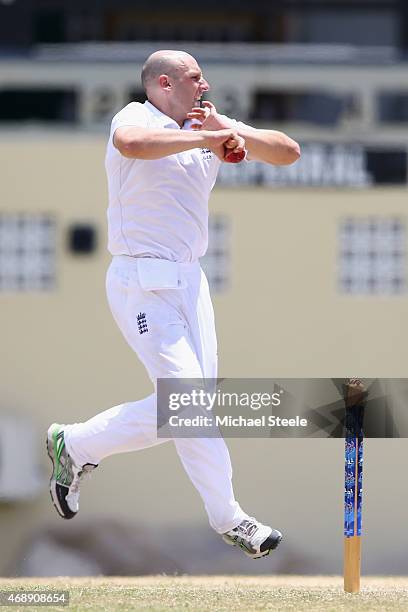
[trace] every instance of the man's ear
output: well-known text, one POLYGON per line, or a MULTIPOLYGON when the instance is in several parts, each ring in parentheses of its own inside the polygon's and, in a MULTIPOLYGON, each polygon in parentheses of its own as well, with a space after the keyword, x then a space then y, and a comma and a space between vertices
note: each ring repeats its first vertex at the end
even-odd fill
POLYGON ((162 74, 164 75, 160 75, 159 80, 160 87, 163 89, 167 89, 167 90, 171 88, 171 83, 170 83, 168 75, 162 74))

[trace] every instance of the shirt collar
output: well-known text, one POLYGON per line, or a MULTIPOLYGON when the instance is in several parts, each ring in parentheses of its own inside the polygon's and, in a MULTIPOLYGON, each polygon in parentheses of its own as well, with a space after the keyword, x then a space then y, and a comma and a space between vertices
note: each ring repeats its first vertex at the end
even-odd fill
POLYGON ((180 127, 176 121, 163 113, 156 107, 150 102, 147 99, 144 103, 148 110, 159 119, 163 127, 170 127, 180 129, 180 127))

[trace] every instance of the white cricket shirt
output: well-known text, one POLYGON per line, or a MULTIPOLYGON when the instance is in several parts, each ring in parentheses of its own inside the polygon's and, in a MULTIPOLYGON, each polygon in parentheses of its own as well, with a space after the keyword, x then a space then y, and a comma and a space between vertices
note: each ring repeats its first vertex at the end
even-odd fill
POLYGON ((130 103, 113 117, 106 155, 105 164, 108 180, 109 199, 108 216, 108 248, 112 255, 126 255, 151 257, 180 262, 193 262, 206 253, 208 243, 208 199, 215 182, 220 164, 219 160, 210 150, 197 148, 155 160, 130 159, 123 157, 113 144, 113 136, 116 129, 123 126, 136 126, 146 128, 190 129, 191 122, 186 123, 182 128, 172 119, 165 115, 147 101, 143 104, 135 102, 130 103))

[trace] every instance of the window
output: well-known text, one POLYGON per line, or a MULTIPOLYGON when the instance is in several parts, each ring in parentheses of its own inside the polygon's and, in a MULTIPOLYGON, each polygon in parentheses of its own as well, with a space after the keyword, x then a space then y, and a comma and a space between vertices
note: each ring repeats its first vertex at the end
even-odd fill
POLYGON ((44 9, 37 9, 33 14, 33 42, 38 43, 56 43, 65 42, 65 35, 64 14, 62 9, 58 8, 46 8, 44 9))
POLYGON ((104 16, 105 28, 105 40, 126 41, 166 41, 221 42, 249 40, 254 37, 254 19, 250 12, 243 12, 238 9, 225 14, 206 6, 206 11, 202 12, 199 20, 195 11, 184 6, 177 6, 177 4, 170 9, 155 7, 149 11, 137 9, 120 7, 106 11, 104 16))
POLYGON ((19 88, 14 89, 6 89, 0 90, 0 121, 54 121, 72 123, 76 121, 77 117, 77 93, 71 90, 42 88, 35 89, 19 88))
POLYGON ((380 149, 370 147, 366 152, 366 167, 367 171, 373 178, 374 184, 407 184, 407 153, 406 149, 386 148, 380 149))
POLYGON ((404 293, 406 288, 406 272, 405 268, 406 248, 406 234, 404 222, 396 218, 356 218, 349 218, 341 221, 339 231, 339 284, 341 293, 360 295, 396 295, 404 293))
POLYGON ((298 19, 293 31, 293 38, 296 42, 338 44, 347 44, 359 46, 377 46, 396 45, 398 41, 398 12, 383 6, 374 8, 369 6, 365 9, 354 6, 355 0, 348 5, 342 0, 337 3, 337 7, 327 7, 328 1, 319 2, 320 7, 313 7, 306 13, 297 12, 298 19))
POLYGON ((296 121, 322 125, 335 125, 345 118, 355 115, 357 111, 356 100, 350 95, 344 95, 330 94, 324 91, 302 92, 258 90, 254 92, 252 108, 250 112, 250 118, 255 120, 274 121, 282 122, 287 121, 296 121))
POLYGON ((56 228, 54 219, 46 215, 32 214, 0 214, 0 291, 43 291, 52 290, 55 286, 55 263, 56 253, 55 236, 56 228))
POLYGON ((378 118, 380 122, 387 123, 408 123, 408 91, 395 91, 393 92, 384 92, 380 93, 377 100, 378 108, 378 118))

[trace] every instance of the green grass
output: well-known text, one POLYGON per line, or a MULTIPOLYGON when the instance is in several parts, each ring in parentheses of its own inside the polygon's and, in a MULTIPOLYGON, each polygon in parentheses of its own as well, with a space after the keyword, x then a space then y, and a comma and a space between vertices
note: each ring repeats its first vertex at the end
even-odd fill
MULTIPOLYGON (((0 590, 68 590, 70 594, 70 607, 45 607, 46 610, 92 611, 137 610, 163 611, 170 610, 209 611, 261 610, 335 612, 346 610, 383 612, 399 610, 408 611, 408 577, 362 577, 362 591, 358 594, 347 594, 343 592, 342 578, 338 577, 316 576, 275 576, 271 577, 227 576, 199 576, 195 577, 181 576, 152 576, 148 577, 55 578, 26 578, 14 579, 0 578, 0 590)), ((38 610, 38 607, 6 606, 1 610, 38 610)))

